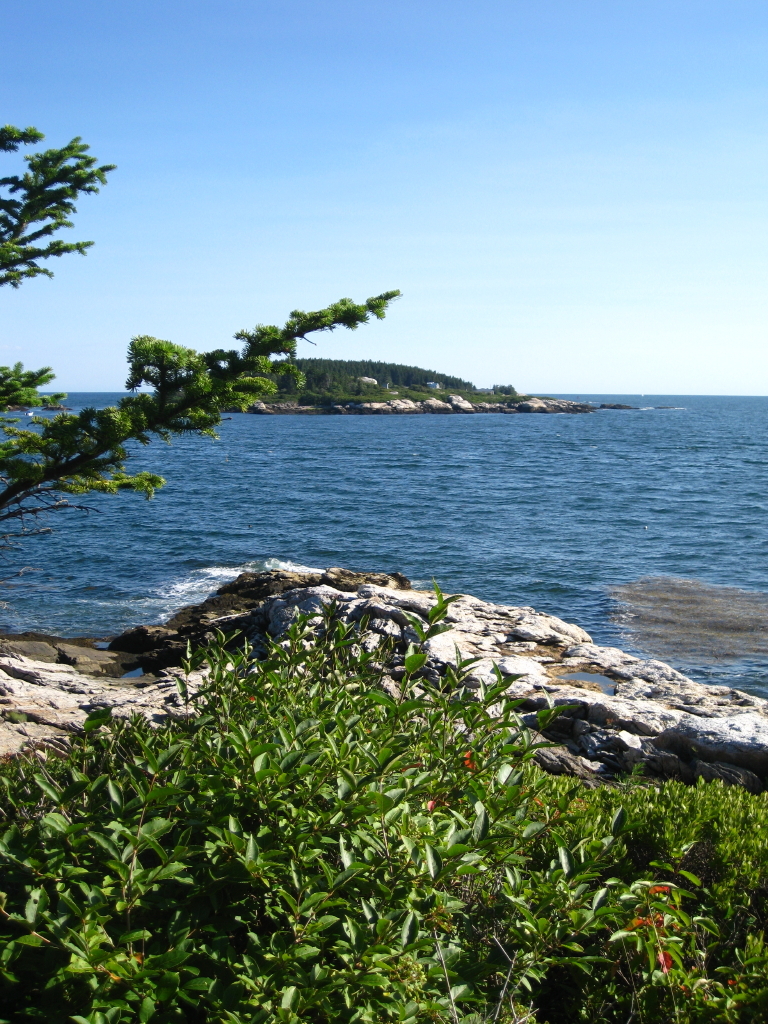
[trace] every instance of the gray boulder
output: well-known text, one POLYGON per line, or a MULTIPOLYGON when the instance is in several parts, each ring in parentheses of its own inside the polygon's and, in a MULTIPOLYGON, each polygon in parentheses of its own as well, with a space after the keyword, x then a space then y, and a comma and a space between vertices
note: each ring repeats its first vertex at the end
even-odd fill
POLYGON ((678 722, 667 728, 653 739, 657 748, 673 752, 682 758, 707 762, 723 762, 749 770, 763 776, 768 775, 768 718, 764 711, 710 717, 682 715, 678 722))
POLYGON ((758 776, 746 769, 719 762, 693 761, 694 778, 709 781, 717 779, 722 781, 729 785, 739 785, 755 795, 764 791, 764 785, 758 776))

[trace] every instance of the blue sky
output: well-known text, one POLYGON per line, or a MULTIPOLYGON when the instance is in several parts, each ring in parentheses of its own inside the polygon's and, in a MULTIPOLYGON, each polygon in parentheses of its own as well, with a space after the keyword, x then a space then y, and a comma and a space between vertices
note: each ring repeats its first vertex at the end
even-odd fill
MULTIPOLYGON (((147 333, 199 348, 221 347, 239 328, 283 321, 292 308, 312 309, 346 295, 358 300, 392 287, 405 293, 384 322, 355 331, 319 336, 317 348, 303 344, 300 355, 396 360, 538 393, 768 394, 767 7, 763 2, 538 0, 409 2, 128 0, 120 5, 91 0, 3 4, 0 32, 6 42, 0 74, 0 121, 42 129, 50 146, 81 134, 99 160, 119 164, 102 194, 82 200, 69 240, 94 239, 90 255, 53 261, 54 276, 0 292, 0 360, 53 365, 66 390, 121 389, 126 345, 133 334, 147 333)), ((3 174, 21 162, 6 155, 3 174)))

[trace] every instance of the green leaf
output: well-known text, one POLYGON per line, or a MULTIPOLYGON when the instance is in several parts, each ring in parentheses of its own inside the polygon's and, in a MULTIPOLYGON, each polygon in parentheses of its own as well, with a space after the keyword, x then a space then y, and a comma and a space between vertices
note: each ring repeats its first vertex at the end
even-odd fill
POLYGON ((156 1010, 155 1001, 148 996, 145 996, 141 1003, 139 1011, 139 1021, 143 1024, 147 1024, 155 1014, 156 1010))
POLYGON ((469 840, 473 835, 473 829, 456 829, 450 833, 445 842, 449 849, 454 846, 467 844, 469 840))
POLYGON ((363 871, 367 871, 371 866, 363 862, 353 862, 349 867, 335 876, 331 884, 331 889, 335 890, 339 888, 352 878, 359 874, 363 871))
POLYGON ((369 924, 374 924, 379 920, 379 916, 375 908, 367 900, 363 899, 361 902, 361 906, 365 917, 369 924))
POLYGON ((477 813, 472 829, 472 833, 476 842, 482 842, 488 835, 490 824, 488 815, 483 804, 479 802, 474 805, 477 813))
POLYGON ((560 846, 558 849, 558 854, 563 873, 566 878, 570 878, 574 874, 575 868, 575 864, 574 859, 570 851, 564 846, 560 846))
POLYGON ((281 1001, 281 1008, 286 1009, 293 1010, 298 1006, 300 994, 299 989, 295 986, 290 986, 284 990, 281 1001))
POLYGON ((694 885, 701 888, 703 884, 700 878, 694 874, 686 870, 678 869, 678 874, 685 878, 689 881, 694 885))
POLYGON ((401 929, 401 944, 404 949, 414 941, 418 933, 418 920, 415 913, 411 912, 406 917, 401 929))
POLYGON ((715 922, 711 918, 699 916, 694 916, 693 922, 711 934, 719 937, 720 930, 715 922))
POLYGON ((364 934, 363 930, 357 922, 348 916, 343 926, 352 946, 355 950, 359 951, 365 946, 364 938, 364 934))
POLYGON ((298 908, 298 913, 302 915, 306 913, 318 904, 328 899, 328 892, 321 891, 313 894, 303 901, 301 905, 298 908))
POLYGON ((100 708, 90 713, 83 724, 83 728, 86 734, 91 732, 110 722, 112 718, 112 708, 100 708))
POLYGON ((31 892, 25 907, 25 918, 30 925, 34 925, 36 921, 38 913, 41 908, 41 902, 43 905, 43 909, 48 900, 43 889, 39 888, 31 892))
POLYGON ((282 771, 286 771, 293 767, 303 757, 303 753, 302 749, 297 751, 293 751, 288 754, 280 761, 279 766, 282 771))
POLYGON ((149 941, 152 937, 152 933, 145 929, 138 929, 122 934, 118 940, 118 945, 123 945, 134 942, 145 941, 149 941))
POLYGON ((122 810, 123 804, 123 795, 119 785, 110 778, 107 782, 107 789, 110 801, 112 805, 113 812, 117 814, 122 810))
POLYGON ((157 759, 160 768, 164 768, 178 751, 184 746, 180 743, 174 743, 159 755, 157 759))
POLYGON ((156 999, 162 1002, 168 1002, 176 993, 179 987, 180 977, 178 973, 172 972, 167 972, 157 980, 156 984, 155 995, 156 999))
POLYGON ((358 984, 370 987, 381 988, 388 988, 390 984, 389 979, 384 975, 377 973, 370 973, 362 976, 358 976, 356 980, 358 984))
POLYGON ((60 803, 65 804, 79 796, 89 788, 90 780, 87 779, 74 782, 65 788, 61 795, 60 803))
POLYGON ((528 839, 538 834, 546 828, 546 824, 539 822, 532 822, 523 830, 523 838, 528 839))
POLYGON ((376 691, 367 694, 367 699, 393 710, 397 707, 397 703, 389 695, 376 691))
POLYGON ((612 835, 616 836, 621 832, 625 825, 626 821, 626 813, 623 807, 619 807, 613 817, 611 824, 611 831, 612 835))
POLYGON ((405 657, 404 662, 405 671, 410 675, 422 668, 428 658, 428 654, 426 653, 416 652, 405 657))
POLYGON ((153 882, 171 878, 175 878, 178 882, 184 880, 179 878, 183 871, 187 870, 188 865, 182 862, 171 861, 165 864, 161 867, 152 871, 150 877, 153 882))
POLYGON ((436 850, 429 844, 425 844, 425 858, 429 874, 433 880, 437 877, 442 869, 442 861, 436 850))
POLYGON ((159 969, 164 970, 172 969, 184 963, 191 955, 191 951, 179 950, 174 949, 159 955, 147 957, 146 965, 157 971, 159 969))
POLYGON ((138 737, 138 741, 141 747, 147 765, 154 776, 159 772, 159 766, 158 761, 148 743, 147 743, 140 737, 138 737))
POLYGON ((436 636, 453 629, 452 625, 448 623, 435 623, 429 627, 426 633, 426 639, 429 640, 436 636))
POLYGON ((143 836, 149 836, 156 838, 164 834, 173 827, 173 822, 165 818, 160 817, 156 817, 144 823, 141 828, 140 834, 143 836))
MULTIPOLYGON (((416 634, 419 640, 422 642, 426 639, 426 635, 423 621, 417 616, 409 612, 405 611, 403 613, 411 628, 416 634)), ((413 646, 409 644, 409 653, 413 650, 413 646)))
POLYGON ((403 803, 400 803, 388 811, 384 816, 384 821, 386 825, 392 825, 405 811, 407 806, 403 803))
POLYGON ((70 824, 64 816, 57 812, 50 812, 41 819, 41 823, 52 830, 61 834, 66 833, 70 827, 70 824))
POLYGON ((250 835, 247 842, 246 848, 245 859, 246 867, 250 869, 256 865, 259 854, 259 847, 254 837, 250 835))
POLYGON ((196 977, 184 983, 184 990, 197 991, 209 991, 214 983, 212 979, 205 977, 196 977))
POLYGON ((609 888, 601 888, 594 896, 592 902, 592 907, 593 911, 596 911, 606 903, 609 892, 609 888))
POLYGON ((47 796, 57 805, 61 804, 61 800, 62 794, 60 790, 39 774, 34 774, 34 781, 43 792, 47 796))

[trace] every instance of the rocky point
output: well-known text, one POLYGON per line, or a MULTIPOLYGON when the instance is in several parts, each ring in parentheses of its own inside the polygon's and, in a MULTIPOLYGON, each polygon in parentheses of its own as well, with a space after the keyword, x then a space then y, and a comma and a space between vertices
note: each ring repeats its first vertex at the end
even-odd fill
MULTIPOLYGON (((500 605, 462 594, 448 609, 450 630, 428 641, 424 676, 435 684, 458 659, 473 659, 469 687, 504 679, 526 725, 538 729, 537 712, 550 706, 564 709, 541 738, 551 744, 537 750, 536 761, 548 772, 574 775, 593 785, 633 772, 690 782, 718 778, 757 793, 768 785, 768 701, 731 688, 698 684, 661 661, 638 658, 615 648, 598 646, 582 628, 531 608, 500 605)), ((32 746, 63 749, 91 711, 109 706, 117 717, 141 713, 154 724, 189 713, 189 702, 205 678, 199 671, 189 676, 185 700, 181 664, 188 648, 212 642, 219 632, 248 638, 258 651, 266 637, 279 638, 299 614, 317 617, 332 602, 342 620, 361 626, 360 643, 373 651, 389 636, 395 652, 387 661, 385 684, 397 689, 407 644, 417 640, 407 614, 425 619, 436 598, 431 592, 415 590, 401 574, 359 573, 333 567, 325 571, 245 573, 200 604, 183 608, 164 625, 141 626, 127 631, 100 649, 93 641, 28 634, 0 639, 0 754, 12 755, 32 746)))

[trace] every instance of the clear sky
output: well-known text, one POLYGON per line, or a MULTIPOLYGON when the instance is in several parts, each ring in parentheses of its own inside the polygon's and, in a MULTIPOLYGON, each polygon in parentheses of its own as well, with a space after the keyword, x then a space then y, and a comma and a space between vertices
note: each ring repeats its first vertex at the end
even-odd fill
MULTIPOLYGON (((225 346, 236 330, 259 323, 282 323, 292 308, 314 309, 346 295, 358 300, 394 287, 405 293, 385 321, 360 330, 319 336, 317 348, 302 343, 299 354, 403 361, 466 377, 482 387, 503 382, 538 393, 768 394, 767 210, 768 7, 763 0, 464 0, 124 0, 38 0, 1 6, 0 122, 39 127, 53 146, 81 134, 100 161, 119 164, 101 195, 83 199, 67 240, 94 239, 89 255, 52 261, 55 277, 0 290, 0 360, 53 365, 65 390, 109 390, 123 387, 125 346, 133 334, 147 333, 201 349, 225 346)), ((21 164, 17 156, 3 156, 0 175, 21 164)))

